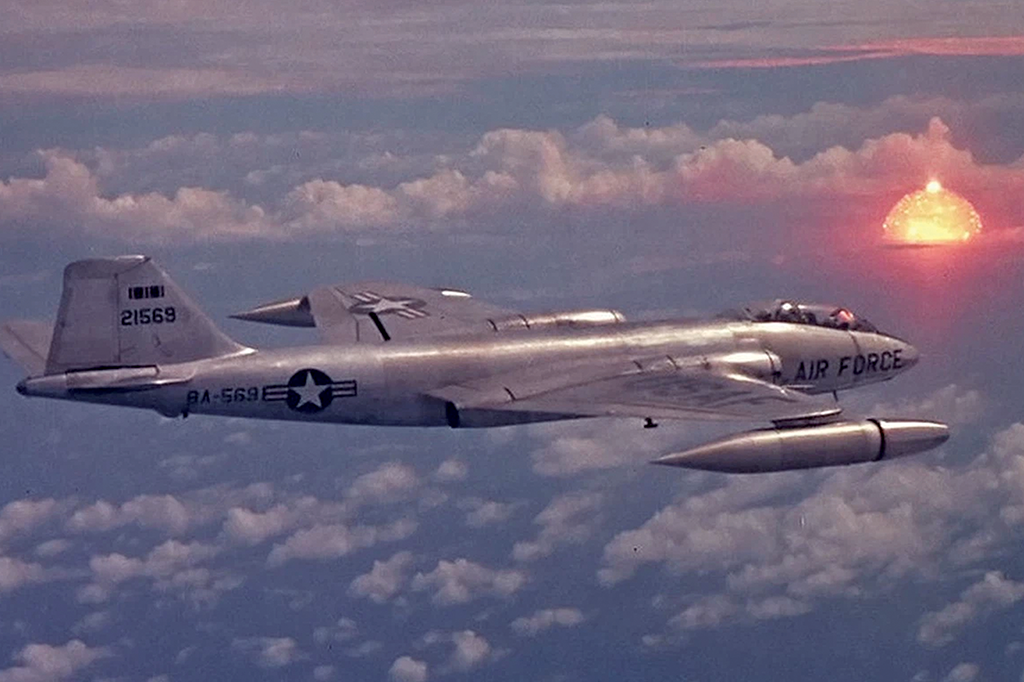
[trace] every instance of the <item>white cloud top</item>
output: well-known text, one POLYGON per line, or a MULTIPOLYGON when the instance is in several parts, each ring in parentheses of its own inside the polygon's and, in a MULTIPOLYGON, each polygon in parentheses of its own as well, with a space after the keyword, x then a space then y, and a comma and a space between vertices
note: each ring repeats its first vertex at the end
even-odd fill
POLYGON ((76 638, 61 646, 55 646, 44 644, 29 644, 16 653, 14 657, 19 666, 0 670, 0 682, 50 682, 72 678, 78 672, 98 660, 113 655, 107 647, 92 648, 76 638))
POLYGON ((452 561, 440 560, 432 571, 425 573, 418 573, 412 578, 411 587, 414 591, 431 591, 433 603, 444 606, 467 603, 483 596, 509 597, 521 589, 526 583, 526 573, 516 570, 494 570, 460 557, 452 561))
MULTIPOLYGON (((93 151, 85 155, 57 149, 39 152, 46 171, 41 179, 14 177, 0 184, 0 228, 32 224, 59 231, 73 229, 93 234, 152 243, 250 238, 289 239, 312 235, 470 229, 500 230, 509 214, 526 212, 539 217, 561 211, 588 217, 594 209, 636 212, 661 208, 729 204, 770 206, 780 201, 817 200, 854 203, 866 196, 889 197, 893 192, 915 190, 924 178, 937 175, 960 192, 981 197, 1010 215, 1024 212, 1013 190, 1024 188, 1024 166, 979 163, 969 151, 952 145, 948 126, 934 117, 921 135, 896 132, 863 141, 858 148, 833 146, 798 162, 754 138, 714 138, 714 131, 702 136, 677 125, 655 130, 623 128, 603 117, 567 136, 557 131, 502 129, 485 133, 471 150, 437 157, 432 169, 391 186, 375 186, 343 178, 317 177, 307 179, 256 205, 228 190, 178 186, 161 192, 131 191, 113 195, 103 188, 103 177, 117 168, 119 155, 93 151), (84 157, 104 160, 107 166, 86 163, 84 157)), ((147 151, 151 163, 169 152, 147 151)), ((244 168, 234 171, 244 177, 259 169, 244 168)), ((208 144, 231 146, 216 139, 208 144)))
POLYGON ((1024 597, 1024 584, 1007 579, 1001 572, 990 571, 978 582, 964 590, 959 599, 938 611, 927 613, 922 619, 917 635, 918 641, 929 646, 942 646, 951 642, 965 629, 977 620, 1012 606, 1024 597))
POLYGON ((401 656, 394 661, 389 671, 389 678, 395 682, 425 682, 429 679, 428 670, 428 666, 425 662, 414 659, 408 656, 401 656))
POLYGON ((582 612, 576 608, 563 607, 559 608, 538 610, 528 617, 520 617, 511 622, 510 628, 518 635, 533 637, 556 626, 567 628, 574 627, 584 622, 585 618, 582 612))

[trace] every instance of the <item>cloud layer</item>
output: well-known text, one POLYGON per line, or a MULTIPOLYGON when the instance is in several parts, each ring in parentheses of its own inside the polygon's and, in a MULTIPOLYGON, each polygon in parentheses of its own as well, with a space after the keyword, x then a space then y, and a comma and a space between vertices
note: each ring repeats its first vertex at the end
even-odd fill
POLYGON ((691 69, 791 67, 915 55, 1020 55, 1022 24, 1017 12, 996 3, 973 3, 971 13, 944 4, 922 8, 912 3, 836 2, 826 12, 814 2, 749 4, 734 1, 687 8, 658 4, 575 2, 571 10, 513 1, 499 8, 472 7, 462 0, 424 8, 409 2, 370 3, 350 2, 341 7, 318 0, 297 1, 286 10, 264 0, 248 0, 230 5, 222 2, 134 3, 129 9, 108 0, 90 0, 71 7, 14 0, 5 29, 7 69, 0 70, 0 88, 9 93, 173 98, 286 92, 294 94, 342 90, 394 94, 445 92, 474 79, 493 78, 514 69, 537 73, 611 62, 660 61, 691 69), (950 23, 959 29, 956 36, 938 39, 921 37, 948 34, 950 23), (883 9, 889 12, 883 31, 874 20, 883 9))
MULTIPOLYGON (((181 186, 170 192, 132 192, 108 196, 100 175, 116 176, 118 163, 136 163, 141 157, 89 152, 93 166, 73 152, 54 150, 39 152, 45 170, 41 179, 12 178, 0 185, 0 227, 69 232, 149 242, 187 242, 247 238, 293 239, 319 235, 437 230, 506 230, 511 216, 533 215, 542 222, 566 215, 595 216, 598 209, 633 215, 660 209, 708 206, 773 206, 795 201, 850 205, 852 216, 858 203, 889 201, 934 176, 974 199, 997 225, 1010 226, 1024 219, 1020 197, 1024 184, 1024 160, 1007 165, 979 163, 969 151, 953 145, 947 124, 934 117, 922 134, 893 133, 863 141, 857 148, 831 147, 800 161, 781 155, 759 139, 721 135, 762 132, 778 139, 811 124, 807 117, 792 121, 760 120, 744 125, 723 124, 703 135, 682 124, 660 129, 631 129, 602 116, 567 135, 556 131, 505 129, 487 132, 467 151, 435 157, 431 170, 416 175, 416 164, 396 161, 414 174, 392 186, 372 185, 328 177, 312 177, 256 204, 234 195, 231 190, 181 186)), ((163 153, 148 152, 148 164, 158 163, 163 153)), ((221 146, 218 140, 207 140, 195 152, 206 155, 203 145, 221 146)), ((175 144, 158 146, 168 154, 178 154, 175 144)), ((828 120, 832 112, 824 110, 810 114, 828 120)), ((243 177, 252 178, 257 169, 241 169, 243 177)))
MULTIPOLYGON (((684 630, 718 628, 729 624, 796 616, 812 610, 820 601, 883 594, 904 580, 932 580, 982 564, 1006 538, 1020 536, 1017 521, 1021 517, 1024 463, 1024 426, 1017 424, 996 435, 989 449, 963 469, 944 470, 916 461, 876 468, 850 468, 823 478, 814 490, 794 502, 772 502, 792 494, 801 479, 783 474, 755 479, 729 479, 722 487, 666 505, 637 529, 621 532, 604 547, 604 566, 598 573, 601 582, 612 586, 632 577, 647 564, 661 564, 675 575, 714 575, 721 589, 693 599, 671 619, 672 626, 684 630)), ((1014 604, 1024 594, 1020 585, 996 572, 988 572, 982 581, 964 591, 959 601, 923 617, 917 638, 924 644, 938 646, 951 641, 966 623, 1014 604)))

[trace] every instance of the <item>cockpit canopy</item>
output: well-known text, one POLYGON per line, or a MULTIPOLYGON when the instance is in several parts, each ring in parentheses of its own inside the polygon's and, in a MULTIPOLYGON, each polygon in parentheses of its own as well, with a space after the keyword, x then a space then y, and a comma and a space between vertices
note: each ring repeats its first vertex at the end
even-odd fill
POLYGON ((825 304, 801 303, 780 299, 770 303, 749 305, 738 311, 731 311, 724 316, 734 319, 761 322, 773 321, 812 325, 836 329, 878 333, 878 329, 866 319, 858 316, 846 308, 825 304))

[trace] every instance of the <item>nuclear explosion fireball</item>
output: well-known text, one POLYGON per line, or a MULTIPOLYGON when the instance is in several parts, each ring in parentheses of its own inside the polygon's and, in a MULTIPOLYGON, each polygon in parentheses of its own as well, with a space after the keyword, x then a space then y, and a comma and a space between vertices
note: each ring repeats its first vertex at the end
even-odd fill
POLYGON ((936 244, 965 242, 981 232, 982 226, 980 216, 970 202, 963 197, 942 187, 939 180, 930 180, 924 189, 906 195, 891 209, 883 225, 886 241, 893 243, 916 244, 936 244))

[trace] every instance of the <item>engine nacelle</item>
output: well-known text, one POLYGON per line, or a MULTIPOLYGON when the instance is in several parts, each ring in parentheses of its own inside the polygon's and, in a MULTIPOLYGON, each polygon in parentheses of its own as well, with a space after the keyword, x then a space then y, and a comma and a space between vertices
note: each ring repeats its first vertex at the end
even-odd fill
POLYGON ((937 447, 948 440, 949 430, 945 424, 927 421, 869 419, 857 422, 846 421, 807 427, 751 431, 730 436, 683 452, 667 455, 652 461, 657 464, 729 473, 759 473, 845 465, 889 459, 922 452, 937 447))
MULTIPOLYGON (((589 327, 623 323, 626 319, 619 311, 608 309, 592 309, 530 314, 520 314, 480 321, 482 331, 489 326, 493 332, 499 332, 550 327, 589 327)), ((274 325, 298 327, 315 327, 316 323, 308 296, 303 296, 269 303, 231 316, 236 319, 274 325)))
POLYGON ((489 320, 492 327, 497 332, 548 327, 588 327, 619 324, 625 321, 625 317, 618 311, 610 309, 594 309, 590 310, 561 311, 533 314, 520 314, 489 320))
POLYGON ((694 356, 672 357, 671 362, 680 369, 701 369, 722 375, 739 374, 764 381, 768 383, 775 383, 781 368, 781 361, 777 355, 762 349, 755 350, 739 350, 701 356, 694 356))

